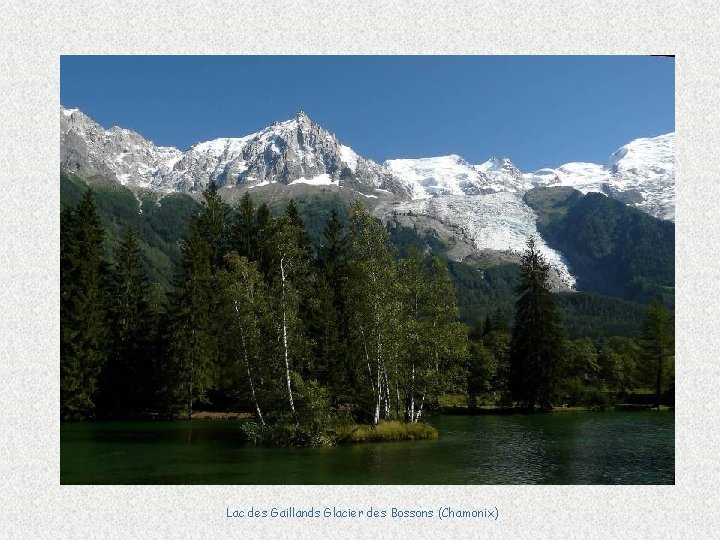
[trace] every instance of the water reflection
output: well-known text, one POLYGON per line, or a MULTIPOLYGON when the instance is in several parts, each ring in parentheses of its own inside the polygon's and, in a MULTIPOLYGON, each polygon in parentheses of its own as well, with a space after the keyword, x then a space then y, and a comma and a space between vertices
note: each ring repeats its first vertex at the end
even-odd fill
POLYGON ((61 479, 62 483, 289 484, 637 484, 674 483, 674 413, 635 412, 631 413, 602 413, 458 417, 435 417, 430 419, 442 435, 438 441, 428 441, 364 444, 318 449, 244 447, 236 423, 225 421, 124 423, 120 422, 90 422, 61 425, 61 479))

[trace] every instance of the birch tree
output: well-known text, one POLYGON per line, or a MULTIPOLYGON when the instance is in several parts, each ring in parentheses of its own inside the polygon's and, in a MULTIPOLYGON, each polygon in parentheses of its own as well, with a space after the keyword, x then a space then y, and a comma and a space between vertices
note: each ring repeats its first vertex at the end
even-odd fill
POLYGON ((262 332, 267 316, 267 293, 262 277, 253 262, 232 252, 226 257, 227 271, 220 274, 219 279, 222 291, 224 308, 229 322, 228 332, 225 337, 234 356, 234 364, 241 367, 242 376, 260 424, 265 428, 265 420, 260 403, 261 383, 265 350, 262 332))
POLYGON ((270 303, 273 315, 277 350, 284 379, 287 403, 297 432, 301 431, 294 398, 293 375, 299 367, 306 353, 307 345, 305 339, 303 325, 299 315, 301 296, 301 286, 309 271, 309 263, 306 249, 299 244, 300 232, 295 224, 285 215, 270 222, 266 229, 264 250, 268 271, 267 275, 270 293, 270 303))
POLYGON ((444 393, 455 387, 459 389, 465 385, 462 363, 467 355, 467 328, 457 321, 459 314, 455 300, 455 290, 445 264, 436 257, 423 258, 417 250, 411 249, 407 258, 400 262, 400 286, 403 309, 402 324, 400 386, 404 389, 405 419, 410 422, 418 422, 428 401, 435 401, 444 393))
POLYGON ((367 374, 366 383, 373 402, 373 425, 377 425, 382 413, 388 418, 391 408, 391 389, 390 378, 394 370, 394 352, 392 348, 392 333, 399 314, 397 298, 394 289, 397 277, 396 264, 388 243, 388 235, 379 223, 375 221, 361 202, 357 201, 352 205, 350 235, 352 257, 349 267, 350 278, 349 282, 348 309, 350 313, 350 329, 355 338, 356 348, 365 365, 361 371, 367 374))

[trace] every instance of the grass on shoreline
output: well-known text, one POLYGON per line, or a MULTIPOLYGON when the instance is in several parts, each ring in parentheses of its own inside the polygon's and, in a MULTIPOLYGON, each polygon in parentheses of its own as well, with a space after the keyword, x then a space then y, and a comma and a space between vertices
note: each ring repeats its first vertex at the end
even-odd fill
POLYGON ((255 422, 242 422, 240 427, 247 441, 253 444, 275 446, 331 446, 341 444, 350 444, 370 442, 403 441, 434 440, 439 437, 438 431, 431 425, 423 423, 409 423, 397 421, 381 421, 376 427, 362 424, 342 424, 333 426, 321 431, 316 430, 296 432, 294 425, 284 423, 280 424, 269 424, 263 427, 255 422))
POLYGON ((381 421, 377 427, 366 425, 355 425, 345 426, 335 431, 337 442, 341 444, 346 443, 376 442, 418 440, 437 440, 439 435, 437 430, 432 426, 428 424, 419 422, 414 423, 410 423, 395 421, 381 421))

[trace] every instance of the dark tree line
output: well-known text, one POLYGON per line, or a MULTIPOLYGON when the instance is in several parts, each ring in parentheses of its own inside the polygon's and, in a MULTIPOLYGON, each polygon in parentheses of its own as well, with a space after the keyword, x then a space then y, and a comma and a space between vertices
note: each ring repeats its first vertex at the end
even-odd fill
POLYGON ((588 337, 568 339, 549 284, 549 266, 539 251, 534 240, 530 238, 521 260, 520 277, 516 290, 517 297, 513 324, 509 326, 507 317, 499 311, 470 333, 471 344, 468 371, 468 396, 470 407, 476 407, 479 398, 486 403, 521 407, 530 411, 564 405, 575 406, 579 405, 602 406, 625 399, 637 391, 653 390, 653 402, 658 408, 662 399, 672 404, 674 388, 674 344, 670 316, 657 300, 650 305, 635 338, 617 336, 592 340, 588 337))
POLYGON ((66 418, 146 416, 150 414, 186 417, 220 397, 232 407, 253 411, 259 423, 284 422, 298 430, 321 429, 325 418, 340 414, 376 425, 381 419, 399 419, 414 422, 447 391, 463 391, 467 340, 465 327, 458 322, 455 294, 446 266, 436 258, 414 251, 400 260, 385 231, 360 202, 352 206, 348 225, 333 211, 326 223, 321 246, 311 245, 298 206, 291 200, 282 216, 273 217, 265 203, 257 207, 247 193, 233 210, 220 196, 213 183, 204 194, 203 209, 190 219, 189 231, 183 241, 181 270, 168 294, 159 287, 149 287, 136 234, 129 228, 111 258, 103 253, 103 234, 90 191, 76 208, 63 210, 61 218, 61 312, 62 416, 66 418))
POLYGON ((409 246, 401 259, 386 230, 359 201, 352 206, 346 223, 333 211, 326 221, 320 245, 311 244, 298 204, 291 200, 283 214, 274 217, 265 203, 257 206, 247 192, 233 209, 223 199, 211 183, 181 245, 181 268, 170 290, 149 283, 136 233, 127 228, 113 254, 104 253, 103 232, 90 190, 76 207, 61 211, 61 417, 188 417, 204 407, 222 407, 251 411, 260 427, 288 424, 297 433, 323 433, 333 418, 375 424, 389 418, 415 423, 446 394, 467 394, 470 406, 483 403, 518 406, 533 410, 565 402, 580 403, 607 391, 628 392, 647 383, 650 371, 658 397, 669 381, 673 339, 666 312, 654 304, 639 339, 613 338, 602 343, 566 339, 548 284, 548 267, 531 239, 523 257, 514 320, 499 310, 474 329, 459 323, 455 289, 446 263, 409 246))

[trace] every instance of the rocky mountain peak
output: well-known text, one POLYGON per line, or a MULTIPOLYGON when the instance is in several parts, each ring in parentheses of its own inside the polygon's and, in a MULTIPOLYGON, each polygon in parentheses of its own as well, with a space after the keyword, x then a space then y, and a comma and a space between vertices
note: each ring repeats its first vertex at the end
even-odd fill
POLYGON ((342 186, 370 194, 379 188, 406 196, 403 185, 381 166, 358 155, 321 126, 312 122, 302 109, 290 120, 274 122, 264 130, 242 137, 216 139, 196 144, 185 152, 172 148, 158 147, 133 131, 117 127, 107 130, 76 109, 61 108, 61 167, 82 176, 102 175, 117 180, 123 184, 163 191, 195 192, 203 189, 212 181, 223 187, 252 187, 273 183, 289 184, 302 183, 342 186))

